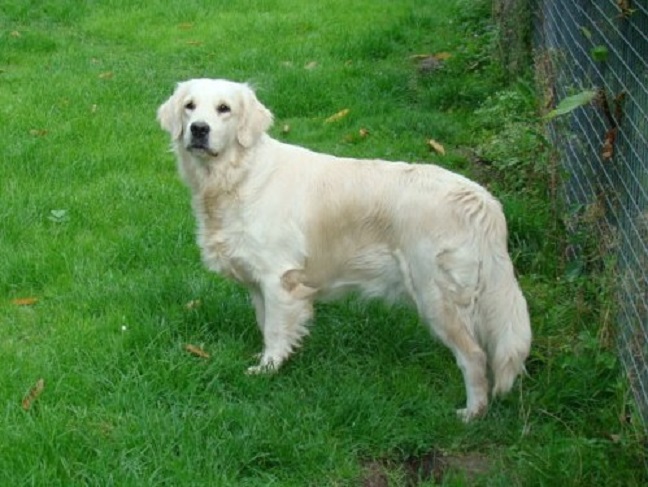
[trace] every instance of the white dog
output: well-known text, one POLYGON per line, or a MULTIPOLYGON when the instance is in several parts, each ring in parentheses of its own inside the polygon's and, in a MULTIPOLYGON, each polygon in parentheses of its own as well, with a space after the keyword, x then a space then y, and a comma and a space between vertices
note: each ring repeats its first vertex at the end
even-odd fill
POLYGON ((278 369, 308 332, 307 323, 313 315, 313 301, 357 290, 367 297, 408 298, 437 337, 452 350, 464 377, 468 405, 457 412, 465 422, 485 412, 488 402, 487 363, 493 382, 492 395, 509 391, 529 352, 531 335, 527 306, 517 282, 507 248, 507 227, 500 203, 480 185, 435 165, 338 158, 280 142, 266 134, 274 119, 248 85, 224 80, 196 79, 180 83, 171 97, 158 110, 159 123, 171 136, 181 175, 191 190, 203 261, 209 269, 239 281, 248 288, 265 345, 259 364, 249 369, 250 373, 278 369))

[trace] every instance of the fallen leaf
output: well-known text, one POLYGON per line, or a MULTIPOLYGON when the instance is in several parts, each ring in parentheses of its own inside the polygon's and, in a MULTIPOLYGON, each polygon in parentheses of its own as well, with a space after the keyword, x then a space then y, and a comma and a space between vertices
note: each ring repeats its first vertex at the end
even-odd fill
POLYGON ((180 23, 178 26, 179 29, 184 30, 189 30, 193 28, 194 24, 190 22, 183 22, 185 23, 180 23))
POLYGON ((445 155, 445 149, 443 145, 433 139, 429 139, 427 142, 428 146, 437 153, 441 155, 445 155))
POLYGON ((34 297, 27 297, 25 298, 17 298, 12 300, 12 303, 17 306, 31 306, 37 303, 38 299, 34 297))
POLYGON ((188 41, 187 40, 186 44, 192 46, 200 46, 204 43, 202 41, 192 40, 188 41))
POLYGON ((115 74, 111 71, 107 71, 107 72, 100 73, 98 77, 101 79, 112 79, 114 75, 115 74))
POLYGON ((207 359, 211 356, 201 348, 190 344, 186 344, 188 345, 185 345, 185 350, 191 354, 198 357, 207 359))
POLYGON ((452 54, 448 52, 441 52, 434 54, 434 57, 439 60, 444 61, 452 57, 452 54))
POLYGON ((625 19, 629 18, 629 17, 637 11, 637 9, 635 9, 631 8, 630 0, 617 0, 617 5, 620 10, 621 10, 621 14, 620 16, 625 19))
POLYGON ((190 310, 195 309, 201 306, 201 304, 202 304, 200 300, 191 300, 185 305, 186 309, 190 310))
POLYGON ((604 160, 608 160, 612 158, 614 154, 614 146, 616 138, 617 130, 616 126, 609 130, 608 130, 606 134, 601 152, 601 155, 604 160))
POLYGON ((555 101, 555 91, 553 87, 547 87, 545 90, 544 97, 545 101, 544 106, 545 110, 550 108, 554 105, 555 101))
POLYGON ((344 109, 329 117, 323 122, 327 123, 331 123, 336 122, 347 116, 350 112, 351 111, 347 108, 344 109))
POLYGON ((316 68, 318 65, 318 63, 316 61, 312 61, 308 63, 303 67, 308 70, 312 70, 316 68))
POLYGON ((433 58, 440 61, 444 61, 452 57, 452 54, 448 52, 440 52, 433 54, 428 53, 422 54, 415 54, 410 56, 410 59, 417 60, 422 60, 426 59, 433 58))
POLYGON ((36 383, 30 390, 27 395, 23 398, 22 403, 22 408, 26 411, 28 411, 36 400, 37 400, 42 393, 44 389, 45 384, 44 379, 40 378, 36 383))
POLYGON ((16 38, 21 37, 21 33, 18 31, 12 31, 10 34, 10 36, 16 38))
POLYGON ((29 134, 36 137, 40 137, 44 136, 48 134, 48 130, 44 129, 31 129, 29 133, 31 133, 29 134))
POLYGON ((359 134, 361 138, 363 138, 367 137, 370 133, 367 129, 363 128, 362 127, 359 131, 359 134))

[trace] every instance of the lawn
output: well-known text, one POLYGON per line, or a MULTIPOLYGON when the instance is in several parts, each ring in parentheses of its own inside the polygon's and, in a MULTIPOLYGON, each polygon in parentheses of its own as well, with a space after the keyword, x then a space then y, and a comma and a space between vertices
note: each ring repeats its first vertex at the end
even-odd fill
POLYGON ((646 485, 645 437, 614 349, 614 306, 608 277, 584 272, 598 256, 585 255, 585 266, 564 261, 564 248, 574 242, 561 230, 567 213, 556 199, 553 159, 535 110, 539 104, 530 73, 514 80, 502 72, 492 56, 496 33, 489 22, 490 7, 485 0, 318 1, 276 0, 126 2, 122 1, 4 0, 0 6, 0 387, 0 485, 279 485, 283 486, 486 485, 646 485), (260 99, 275 113, 273 137, 339 155, 441 164, 479 180, 503 201, 510 228, 510 246, 531 313, 535 341, 524 376, 508 397, 494 402, 485 418, 464 426, 453 413, 464 401, 463 381, 449 351, 432 340, 411 309, 352 299, 318 307, 316 323, 302 348, 277 375, 254 377, 243 374, 262 345, 250 304, 242 288, 208 272, 200 264, 188 194, 178 178, 166 134, 156 125, 155 112, 181 79, 215 77, 252 82, 260 99))

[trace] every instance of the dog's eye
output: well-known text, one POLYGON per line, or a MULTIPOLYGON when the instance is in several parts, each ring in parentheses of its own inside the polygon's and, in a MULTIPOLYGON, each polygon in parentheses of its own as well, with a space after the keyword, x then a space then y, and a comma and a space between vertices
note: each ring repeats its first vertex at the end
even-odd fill
POLYGON ((221 104, 217 106, 217 112, 221 114, 228 113, 232 110, 231 109, 227 104, 221 104))
POLYGON ((190 101, 185 104, 185 109, 190 110, 190 111, 195 109, 196 107, 195 103, 192 101, 190 101))

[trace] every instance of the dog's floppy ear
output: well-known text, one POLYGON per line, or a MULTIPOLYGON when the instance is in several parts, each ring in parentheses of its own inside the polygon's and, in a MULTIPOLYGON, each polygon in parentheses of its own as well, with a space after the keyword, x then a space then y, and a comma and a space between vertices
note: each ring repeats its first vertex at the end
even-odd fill
POLYGON ((173 140, 179 139, 182 135, 183 127, 182 128, 181 105, 181 91, 185 83, 180 83, 171 97, 158 108, 157 114, 157 118, 162 128, 166 131, 170 133, 173 140))
POLYGON ((242 102, 242 115, 238 127, 237 140, 243 147, 248 148, 255 144, 261 135, 269 129, 273 121, 273 115, 257 98, 254 92, 248 85, 244 85, 244 90, 242 102))

